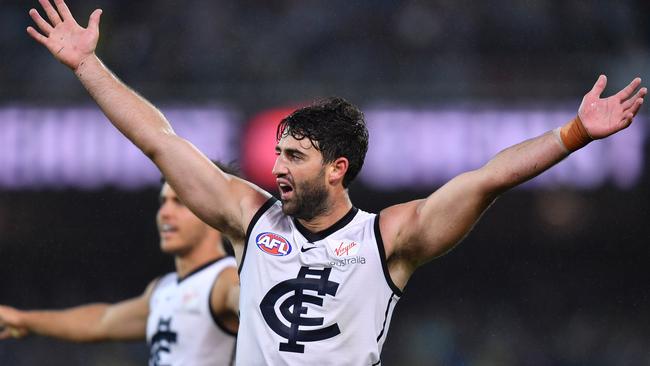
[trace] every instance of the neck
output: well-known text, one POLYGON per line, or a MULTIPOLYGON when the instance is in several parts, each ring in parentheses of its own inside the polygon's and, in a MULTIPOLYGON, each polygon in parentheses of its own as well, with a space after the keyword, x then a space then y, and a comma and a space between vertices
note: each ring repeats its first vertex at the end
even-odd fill
POLYGON ((309 220, 297 219, 305 228, 314 233, 327 229, 338 221, 348 213, 352 207, 352 204, 346 189, 342 195, 335 199, 330 203, 329 208, 326 212, 309 220))
POLYGON ((209 262, 225 256, 225 253, 222 248, 221 241, 220 235, 215 241, 214 237, 209 240, 205 240, 199 245, 193 248, 186 253, 175 255, 175 265, 177 274, 179 278, 183 278, 198 268, 209 262))

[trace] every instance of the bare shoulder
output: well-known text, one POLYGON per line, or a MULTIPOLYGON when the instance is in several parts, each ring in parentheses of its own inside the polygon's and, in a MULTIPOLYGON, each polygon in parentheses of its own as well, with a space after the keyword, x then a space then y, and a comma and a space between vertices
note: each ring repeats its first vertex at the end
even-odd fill
POLYGON ((417 217, 418 209, 424 200, 414 200, 411 201, 387 207, 380 212, 379 225, 382 238, 385 247, 387 258, 391 258, 396 253, 404 249, 404 243, 409 236, 412 235, 413 225, 417 217))
POLYGON ((158 276, 149 282, 149 283, 140 297, 140 299, 145 301, 148 303, 151 298, 152 295, 162 276, 158 276))
POLYGON ((270 193, 250 182, 236 177, 231 177, 237 181, 236 188, 245 194, 240 195, 242 198, 240 205, 248 215, 252 218, 255 214, 272 196, 270 193))
POLYGON ((239 225, 229 225, 226 227, 237 227, 239 230, 231 231, 222 230, 233 240, 238 241, 243 241, 249 224, 254 216, 258 211, 272 196, 271 194, 251 182, 235 176, 227 175, 231 183, 231 197, 239 197, 238 202, 234 203, 239 206, 238 212, 241 212, 241 217, 233 219, 242 224, 239 225))
POLYGON ((230 291, 233 287, 239 286, 239 279, 236 267, 232 266, 233 267, 227 267, 222 270, 217 278, 214 282, 211 291, 211 301, 213 306, 213 310, 217 313, 224 310, 228 295, 230 291))

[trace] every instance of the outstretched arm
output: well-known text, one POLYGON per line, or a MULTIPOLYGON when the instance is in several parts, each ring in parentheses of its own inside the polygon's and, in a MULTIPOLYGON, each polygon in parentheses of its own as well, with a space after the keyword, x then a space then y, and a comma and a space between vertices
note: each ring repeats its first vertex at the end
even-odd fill
POLYGON ((417 266, 449 251, 468 233, 483 213, 500 194, 535 177, 559 162, 571 152, 585 145, 593 139, 604 138, 629 126, 640 107, 647 92, 646 88, 637 89, 642 81, 637 78, 615 95, 608 98, 599 98, 606 85, 606 77, 601 75, 592 90, 586 94, 579 109, 577 118, 555 131, 550 131, 540 136, 505 149, 480 169, 462 174, 453 179, 427 198, 390 207, 382 212, 381 229, 388 250, 396 259, 391 271, 397 283, 403 284, 417 266))
POLYGON ((159 110, 124 84, 108 70, 94 53, 99 37, 100 9, 96 10, 91 14, 87 29, 77 23, 63 0, 54 0, 56 8, 47 0, 39 0, 49 21, 44 20, 34 8, 29 13, 40 31, 28 26, 27 31, 35 40, 43 45, 61 62, 72 70, 111 122, 155 163, 186 205, 204 221, 233 237, 243 237, 248 223, 256 211, 271 196, 245 181, 225 174, 214 165, 190 143, 175 134, 170 124, 159 110))
POLYGON ((141 296, 114 304, 89 304, 62 310, 24 311, 6 306, 0 306, 0 339, 15 338, 21 338, 31 333, 76 342, 92 342, 112 340, 144 340, 146 335, 146 323, 149 312, 149 300, 154 282, 152 282, 141 296))

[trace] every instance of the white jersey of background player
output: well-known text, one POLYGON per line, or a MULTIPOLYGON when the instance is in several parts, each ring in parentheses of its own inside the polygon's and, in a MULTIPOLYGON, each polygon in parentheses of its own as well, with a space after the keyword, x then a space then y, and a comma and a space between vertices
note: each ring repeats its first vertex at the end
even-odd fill
POLYGON ((235 338, 238 327, 238 303, 239 285, 235 260, 224 251, 221 233, 204 223, 185 206, 167 183, 161 189, 157 222, 161 240, 160 244, 162 252, 175 256, 176 272, 152 281, 141 296, 113 304, 90 304, 62 310, 50 311, 22 311, 6 306, 0 306, 0 338, 18 338, 31 333, 77 342, 91 342, 115 340, 147 340, 150 348, 150 365, 188 366, 207 365, 229 365, 233 363, 235 338))
MULTIPOLYGON (((56 0, 56 9, 46 0, 42 0, 49 21, 45 21, 34 9, 29 12, 41 32, 29 26, 28 33, 51 52, 54 57, 72 70, 112 123, 153 161, 177 191, 184 203, 206 222, 233 238, 243 239, 254 230, 257 236, 249 235, 246 245, 247 255, 276 234, 297 232, 286 222, 298 222, 308 232, 316 234, 326 231, 347 215, 353 207, 347 188, 361 168, 367 150, 368 134, 362 114, 356 107, 339 98, 333 98, 296 111, 282 121, 278 130, 277 159, 273 170, 280 194, 282 214, 270 211, 269 222, 258 227, 254 217, 271 197, 268 193, 248 182, 223 173, 192 145, 174 133, 170 124, 159 111, 115 77, 95 54, 99 33, 100 9, 92 12, 87 29, 78 25, 63 0, 56 0)), ((575 118, 562 127, 503 150, 482 168, 459 175, 426 198, 387 207, 381 211, 377 226, 382 239, 389 281, 379 274, 363 287, 369 302, 386 295, 384 283, 392 283, 401 290, 417 267, 453 248, 471 229, 483 213, 501 193, 538 175, 593 139, 604 138, 629 126, 640 107, 647 92, 638 78, 614 96, 600 99, 607 82, 605 76, 600 76, 591 91, 586 94, 575 118)), ((356 352, 366 353, 366 344, 382 341, 371 331, 361 331, 352 339, 345 336, 349 318, 336 317, 342 314, 372 312, 368 319, 382 318, 384 314, 376 314, 381 307, 376 304, 361 304, 344 289, 347 279, 336 288, 344 296, 333 296, 334 285, 324 284, 316 292, 303 290, 324 278, 328 269, 333 274, 335 265, 324 263, 316 267, 302 256, 256 255, 257 260, 244 260, 241 278, 241 326, 237 352, 249 355, 251 364, 295 364, 299 365, 346 364, 346 358, 357 359, 356 352), (316 349, 322 344, 329 348, 338 342, 336 354, 298 352, 299 348, 316 349), (287 261, 287 271, 264 272, 279 258, 287 261), (301 331, 326 330, 335 323, 340 333, 311 333, 307 337, 301 331), (271 336, 272 347, 263 346, 265 341, 251 342, 254 337, 271 336), (272 302, 276 314, 259 310, 272 302), (306 270, 295 274, 296 263, 306 270), (281 321, 284 327, 272 323, 276 320, 281 321)), ((269 249, 284 247, 283 240, 276 238, 269 249)), ((371 240, 369 234, 360 245, 368 250, 371 240)), ((322 250, 327 243, 317 240, 310 243, 322 250)), ((303 239, 283 238, 294 247, 303 239)), ((375 329, 376 323, 368 321, 358 326, 375 329)), ((396 174, 400 175, 400 166, 385 166, 396 174)), ((395 141, 394 149, 410 141, 395 141)), ((367 226, 359 224, 359 231, 367 226)))
POLYGON ((155 284, 150 298, 146 334, 150 351, 149 366, 168 365, 189 365, 198 366, 229 365, 234 364, 237 331, 222 322, 212 309, 211 293, 213 286, 224 270, 231 271, 238 266, 233 256, 226 256, 208 262, 181 278, 174 272, 165 275, 155 284))

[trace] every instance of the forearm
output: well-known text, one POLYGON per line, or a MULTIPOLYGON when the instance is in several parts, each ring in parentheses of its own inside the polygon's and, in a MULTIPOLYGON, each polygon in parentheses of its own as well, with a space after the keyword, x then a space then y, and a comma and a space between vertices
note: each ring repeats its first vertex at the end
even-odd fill
POLYGON ((483 174, 486 179, 488 189, 497 195, 507 190, 523 183, 535 177, 561 161, 568 155, 568 151, 563 145, 558 136, 554 132, 550 131, 542 135, 510 147, 500 152, 483 167, 479 171, 483 174))
POLYGON ((165 137, 175 137, 172 127, 160 111, 117 78, 99 59, 96 55, 92 54, 84 59, 74 71, 80 81, 113 125, 148 156, 153 158, 165 141, 165 137))
POLYGON ((107 336, 101 332, 101 322, 108 309, 109 305, 105 304, 90 304, 64 310, 52 311, 27 311, 23 313, 23 325, 29 332, 41 335, 69 341, 80 342, 91 342, 105 340, 107 336))
POLYGON ((225 226, 222 211, 232 211, 238 201, 234 200, 229 208, 225 204, 215 205, 212 197, 223 197, 232 193, 230 189, 230 179, 216 168, 212 162, 188 141, 176 135, 170 124, 159 110, 119 80, 93 53, 84 59, 74 71, 81 82, 114 126, 150 158, 188 207, 204 221, 211 225, 219 227, 225 226))

